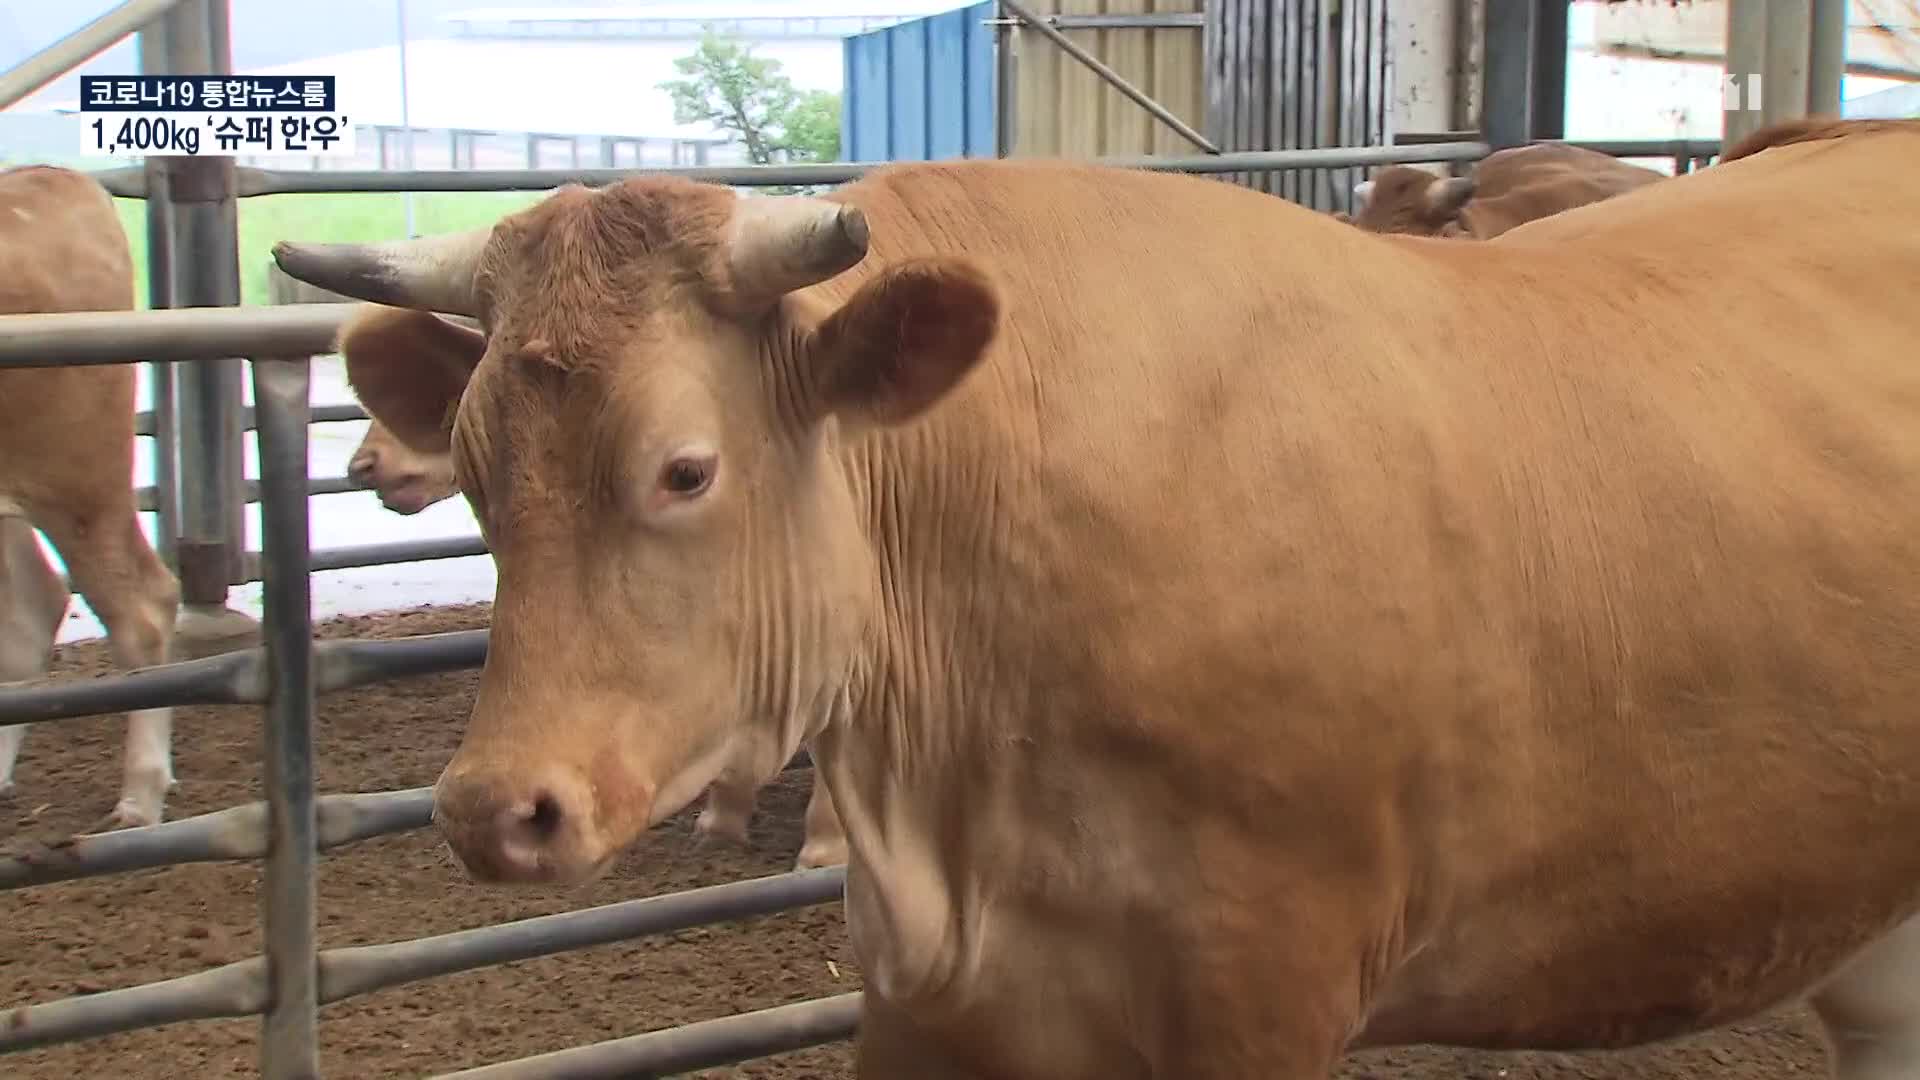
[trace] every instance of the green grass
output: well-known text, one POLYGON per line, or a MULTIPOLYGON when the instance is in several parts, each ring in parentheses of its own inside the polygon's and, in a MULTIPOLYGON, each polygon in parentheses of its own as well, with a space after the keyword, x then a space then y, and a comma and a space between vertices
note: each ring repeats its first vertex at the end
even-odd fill
MULTIPOLYGON (((406 235, 404 197, 396 193, 263 196, 238 200, 239 260, 243 305, 267 305, 267 272, 272 244, 280 240, 359 242, 399 239, 406 235)), ((415 232, 425 234, 462 230, 486 225, 543 197, 545 192, 465 192, 414 194, 415 232)), ((136 267, 136 295, 139 308, 148 307, 147 251, 144 200, 116 199, 116 205, 128 234, 136 267)))

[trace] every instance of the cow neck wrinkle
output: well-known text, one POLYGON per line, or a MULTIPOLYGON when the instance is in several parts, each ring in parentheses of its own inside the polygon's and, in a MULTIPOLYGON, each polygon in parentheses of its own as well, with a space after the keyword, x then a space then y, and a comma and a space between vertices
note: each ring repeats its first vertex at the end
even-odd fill
MULTIPOLYGON (((1032 743, 1007 720, 1032 715, 1033 673, 1047 654, 1021 633, 1028 620, 1004 617, 1016 605, 1032 603, 1041 586, 1013 553, 1033 544, 1036 523, 1011 519, 1008 508, 1045 506, 1045 499, 1007 498, 1007 485, 1037 483, 1036 473, 1021 471, 1013 432, 1028 421, 1020 404, 963 394, 919 422, 837 447, 873 553, 879 602, 835 717, 815 746, 849 839, 848 925, 864 941, 863 964, 871 984, 893 1002, 918 1001, 960 1009, 972 995, 996 879, 981 869, 992 864, 1013 875, 1021 864, 1019 810, 1010 797, 1028 760, 1019 752, 1032 743), (992 838, 991 861, 954 846, 992 838), (962 806, 971 823, 963 838, 949 823, 962 806)), ((1003 351, 990 363, 1022 363, 1003 351)))

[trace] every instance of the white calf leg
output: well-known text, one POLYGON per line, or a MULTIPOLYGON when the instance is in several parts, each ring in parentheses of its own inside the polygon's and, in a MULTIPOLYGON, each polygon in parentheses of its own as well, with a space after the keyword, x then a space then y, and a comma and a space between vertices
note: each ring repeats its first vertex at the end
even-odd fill
POLYGON ((1830 1039, 1835 1080, 1910 1080, 1920 1076, 1920 916, 1906 922, 1862 952, 1826 982, 1811 1002, 1830 1039))
POLYGON ((171 762, 170 746, 172 710, 163 708, 128 712, 121 798, 103 824, 109 828, 136 827, 159 823, 163 816, 166 797, 175 783, 171 762))
POLYGON ((795 864, 797 870, 846 864, 848 857, 847 842, 842 824, 834 808, 831 797, 817 765, 814 772, 812 793, 805 814, 805 839, 795 864))
MULTIPOLYGON (((45 675, 50 668, 54 641, 70 604, 70 593, 41 550, 33 526, 10 505, 0 500, 0 684, 31 680, 45 675)), ((0 726, 0 795, 12 791, 14 766, 30 725, 0 726)))
MULTIPOLYGON (((117 666, 124 670, 167 663, 170 655, 180 596, 177 581, 151 548, 129 508, 90 508, 90 514, 66 507, 64 517, 48 520, 44 526, 69 568, 76 587, 107 631, 109 646, 117 666), (119 527, 108 524, 119 516, 119 527)), ((157 824, 162 818, 166 796, 174 783, 170 753, 171 709, 134 710, 128 713, 121 796, 113 811, 92 827, 92 831, 157 824)))
POLYGON ((0 727, 0 796, 10 794, 14 788, 13 771, 19 751, 24 741, 29 725, 22 724, 0 727))
POLYGON ((724 776, 715 780, 709 789, 707 805, 697 817, 694 826, 696 833, 703 839, 724 841, 744 848, 749 846, 748 823, 756 805, 757 788, 742 785, 724 776))

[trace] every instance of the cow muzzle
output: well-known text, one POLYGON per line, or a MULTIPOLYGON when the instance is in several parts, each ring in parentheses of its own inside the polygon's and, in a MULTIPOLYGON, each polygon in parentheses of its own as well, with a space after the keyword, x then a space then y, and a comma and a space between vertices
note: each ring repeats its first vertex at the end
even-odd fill
POLYGON ((437 828, 473 880, 485 884, 573 884, 592 879, 604 869, 618 852, 619 842, 607 828, 588 777, 567 767, 450 766, 436 785, 433 818, 437 828))

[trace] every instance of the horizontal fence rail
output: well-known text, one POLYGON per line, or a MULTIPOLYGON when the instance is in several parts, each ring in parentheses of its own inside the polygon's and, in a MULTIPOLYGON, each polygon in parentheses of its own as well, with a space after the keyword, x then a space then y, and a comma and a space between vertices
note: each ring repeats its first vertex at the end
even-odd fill
MULTIPOLYGON (((319 495, 353 493, 367 490, 347 476, 312 478, 306 488, 308 495, 319 495)), ((151 512, 157 510, 157 489, 153 486, 142 486, 135 489, 136 508, 141 511, 151 512)), ((245 484, 244 502, 250 504, 260 503, 263 498, 263 487, 257 480, 248 480, 245 484)))
POLYGON ((846 1039, 856 1034, 863 994, 856 992, 720 1018, 442 1075, 433 1080, 633 1080, 691 1072, 846 1039))
MULTIPOLYGON (((372 419, 363 407, 357 404, 313 405, 310 410, 310 423, 346 422, 372 419)), ((136 412, 135 435, 155 436, 155 418, 151 410, 136 412)), ((241 430, 252 431, 257 428, 256 409, 249 407, 242 410, 241 430)), ((334 307, 350 307, 358 305, 333 304, 334 307)), ((223 309, 197 309, 202 310, 227 310, 223 309)))
MULTIPOLYGON (((0 855, 0 891, 159 867, 205 862, 262 858, 267 852, 266 803, 262 801, 150 826, 77 836, 43 848, 12 855, 0 855)), ((432 787, 393 791, 319 796, 316 801, 317 851, 325 851, 377 837, 414 831, 431 825, 432 787)), ((811 757, 803 748, 782 768, 784 772, 812 766, 811 757)))
MULTIPOLYGON (((844 867, 827 867, 786 873, 386 944, 325 949, 317 953, 320 1005, 383 989, 478 968, 839 901, 844 891, 844 867)), ((257 956, 210 970, 160 982, 0 1011, 0 1054, 92 1037, 189 1020, 258 1015, 267 1009, 265 957, 257 956)))
MULTIPOLYGON (((197 705, 263 704, 269 693, 265 647, 256 647, 196 660, 184 661, 89 679, 43 681, 0 686, 0 724, 31 723, 151 708, 197 705)), ((315 689, 322 694, 397 678, 475 668, 484 664, 489 630, 476 629, 381 640, 345 639, 313 642, 315 689)))
POLYGON ((477 536, 423 540, 399 541, 322 550, 314 552, 311 565, 315 571, 334 570, 395 563, 467 557, 487 554, 490 548, 477 536))
MULTIPOLYGON (((318 572, 479 556, 491 551, 482 538, 471 536, 397 541, 315 550, 310 554, 309 570, 318 572)), ((242 553, 243 567, 239 583, 262 581, 264 557, 258 550, 242 553)), ((65 579, 70 591, 73 587, 70 579, 65 579)), ((4 690, 0 690, 0 702, 4 702, 4 690)))
MULTIPOLYGON (((201 862, 246 860, 265 857, 268 846, 266 801, 257 802, 157 825, 74 837, 39 851, 0 857, 0 891, 144 869, 201 862)), ((375 837, 418 830, 431 824, 432 787, 396 791, 322 796, 316 800, 317 850, 325 851, 375 837)))
POLYGON ((101 365, 137 362, 175 362, 240 356, 257 358, 302 357, 330 353, 339 327, 360 305, 351 302, 257 307, 188 307, 112 312, 71 312, 0 315, 0 368, 101 365))
MULTIPOLYGON (((621 169, 617 168, 514 170, 338 170, 282 171, 245 167, 235 168, 238 196, 318 193, 461 192, 539 191, 570 183, 603 186, 642 176, 675 176, 733 187, 801 186, 845 183, 891 162, 812 164, 621 169)), ((1204 174, 1479 160, 1490 151, 1483 141, 1380 147, 1339 147, 1183 156, 1136 156, 1093 159, 1093 163, 1111 167, 1204 174)), ((145 172, 124 167, 91 174, 118 197, 145 198, 145 172)))
MULTIPOLYGON (((505 170, 331 170, 291 171, 236 167, 236 193, 241 197, 318 193, 463 192, 540 191, 570 183, 599 187, 644 175, 675 176, 734 187, 800 186, 845 183, 891 162, 621 169, 617 168, 505 170)), ((1487 142, 1470 139, 1458 141, 1424 141, 1381 147, 1340 147, 1181 156, 1135 156, 1094 159, 1096 163, 1114 167, 1205 174, 1404 164, 1472 162, 1484 157, 1492 150, 1487 142)), ((1709 158, 1719 154, 1720 140, 1668 140, 1557 140, 1616 156, 1709 158)), ((123 168, 92 173, 114 196, 146 198, 146 176, 141 169, 123 168)))

